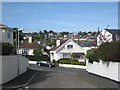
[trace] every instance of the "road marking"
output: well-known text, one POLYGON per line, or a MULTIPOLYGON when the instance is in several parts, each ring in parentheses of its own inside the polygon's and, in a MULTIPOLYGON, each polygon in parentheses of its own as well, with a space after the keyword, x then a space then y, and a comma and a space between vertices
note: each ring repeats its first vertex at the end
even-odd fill
POLYGON ((97 84, 91 80, 88 79, 84 77, 79 74, 77 74, 77 76, 85 80, 98 87, 99 88, 103 88, 103 87, 97 84))
POLYGON ((25 88, 29 88, 27 85, 25 88))

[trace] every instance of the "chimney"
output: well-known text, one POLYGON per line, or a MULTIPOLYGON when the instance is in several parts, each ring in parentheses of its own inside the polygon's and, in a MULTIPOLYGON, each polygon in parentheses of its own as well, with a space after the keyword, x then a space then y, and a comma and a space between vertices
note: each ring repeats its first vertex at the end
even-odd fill
POLYGON ((57 48, 60 44, 60 39, 57 39, 56 42, 56 43, 57 48))
POLYGON ((29 38, 28 42, 31 43, 32 43, 32 36, 30 34, 29 37, 27 38, 29 38))

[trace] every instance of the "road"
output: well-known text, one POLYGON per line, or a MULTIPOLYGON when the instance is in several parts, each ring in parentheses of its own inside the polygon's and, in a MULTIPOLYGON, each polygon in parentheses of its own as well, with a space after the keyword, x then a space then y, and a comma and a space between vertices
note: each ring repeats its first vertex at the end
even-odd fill
MULTIPOLYGON (((30 68, 33 69, 40 71, 38 73, 33 79, 30 83, 28 87, 26 88, 98 88, 98 87, 85 80, 80 77, 79 76, 77 72, 80 72, 79 69, 75 69, 59 68, 52 68, 44 67, 40 67, 36 65, 30 65, 30 68)), ((82 71, 84 71, 83 69, 82 71)))

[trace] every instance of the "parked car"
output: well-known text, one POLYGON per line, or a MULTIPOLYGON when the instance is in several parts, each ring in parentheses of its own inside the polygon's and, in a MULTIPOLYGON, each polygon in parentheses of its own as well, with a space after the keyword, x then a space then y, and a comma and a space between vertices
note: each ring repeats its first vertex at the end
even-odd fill
POLYGON ((45 66, 50 67, 54 67, 56 66, 48 61, 37 61, 37 63, 36 64, 40 66, 45 66))

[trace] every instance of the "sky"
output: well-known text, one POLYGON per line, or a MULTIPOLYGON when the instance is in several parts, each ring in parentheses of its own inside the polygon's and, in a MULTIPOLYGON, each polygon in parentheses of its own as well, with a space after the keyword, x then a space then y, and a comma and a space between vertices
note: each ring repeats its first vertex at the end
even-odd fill
POLYGON ((10 27, 13 27, 24 28, 24 32, 38 32, 41 30, 52 30, 56 32, 61 32, 63 31, 72 32, 87 31, 85 32, 91 31, 95 31, 99 30, 97 29, 99 26, 100 30, 101 30, 109 25, 109 28, 113 28, 117 29, 118 27, 118 3, 116 2, 3 2, 2 5, 2 23, 10 27))

